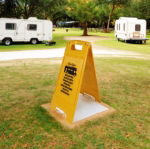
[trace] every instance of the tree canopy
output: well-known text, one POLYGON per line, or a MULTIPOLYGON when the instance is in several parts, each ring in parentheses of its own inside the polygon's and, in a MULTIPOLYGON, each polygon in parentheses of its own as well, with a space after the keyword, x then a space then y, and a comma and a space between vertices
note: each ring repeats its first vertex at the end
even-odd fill
POLYGON ((88 26, 92 24, 98 25, 102 27, 106 28, 106 31, 109 31, 109 27, 114 25, 113 24, 114 20, 115 20, 122 16, 132 17, 136 17, 142 19, 146 19, 148 23, 148 27, 150 27, 150 0, 35 0, 0 0, 0 17, 10 17, 23 18, 36 17, 46 19, 51 19, 54 23, 54 24, 58 21, 79 21, 81 25, 84 29, 83 35, 88 35, 87 30, 88 26))
POLYGON ((87 30, 88 24, 93 22, 97 20, 98 18, 99 20, 100 11, 99 6, 96 5, 96 1, 94 0, 70 0, 68 1, 67 10, 67 14, 75 20, 81 21, 80 22, 84 29, 83 35, 88 35, 87 30))

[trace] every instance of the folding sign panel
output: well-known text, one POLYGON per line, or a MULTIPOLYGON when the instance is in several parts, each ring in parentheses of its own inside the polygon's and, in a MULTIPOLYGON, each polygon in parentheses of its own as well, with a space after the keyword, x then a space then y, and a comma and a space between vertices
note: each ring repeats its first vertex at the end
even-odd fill
POLYGON ((106 107, 102 107, 96 103, 100 101, 99 97, 98 88, 95 70, 93 58, 91 45, 89 42, 77 41, 70 41, 67 45, 65 53, 61 67, 53 97, 52 96, 51 106, 51 110, 53 111, 57 111, 62 114, 63 114, 67 122, 71 123, 80 120, 98 112, 107 110, 107 108, 106 107), (88 104, 86 104, 89 97, 94 98, 93 102, 88 100, 88 104), (87 97, 87 99, 84 98, 87 97))

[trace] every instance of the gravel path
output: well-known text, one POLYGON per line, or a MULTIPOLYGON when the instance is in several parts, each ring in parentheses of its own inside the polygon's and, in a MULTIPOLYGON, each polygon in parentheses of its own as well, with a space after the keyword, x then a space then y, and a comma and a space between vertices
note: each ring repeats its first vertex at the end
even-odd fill
MULTIPOLYGON (((146 55, 134 52, 128 51, 118 50, 102 46, 97 46, 93 45, 94 42, 98 40, 105 40, 110 39, 106 37, 94 36, 70 36, 63 39, 68 40, 82 40, 91 42, 93 46, 93 51, 94 57, 126 57, 142 59, 150 59, 150 57, 146 55)), ((64 56, 64 54, 65 48, 58 48, 56 49, 35 50, 31 50, 21 51, 3 52, 0 52, 0 61, 16 60, 21 59, 25 59, 42 58, 60 58, 64 56)))
MULTIPOLYGON (((4 52, 0 52, 0 61, 16 60, 19 59, 25 59, 42 58, 59 58, 63 57, 65 49, 66 48, 57 48, 59 49, 42 50, 34 50, 20 51, 4 52)), ((118 50, 110 49, 105 47, 99 46, 94 46, 93 48, 93 52, 94 56, 99 57, 129 57, 136 58, 147 59, 144 55, 137 53, 128 51, 118 50)))
POLYGON ((98 36, 65 36, 64 39, 67 40, 81 40, 90 42, 94 43, 95 41, 104 40, 109 40, 109 38, 108 37, 98 36))

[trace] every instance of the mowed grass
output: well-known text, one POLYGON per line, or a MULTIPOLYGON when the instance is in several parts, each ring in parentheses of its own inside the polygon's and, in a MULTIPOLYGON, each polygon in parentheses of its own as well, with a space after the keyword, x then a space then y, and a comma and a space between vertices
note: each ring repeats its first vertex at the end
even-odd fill
POLYGON ((119 42, 115 39, 114 34, 115 33, 102 33, 100 34, 106 37, 110 37, 106 40, 101 40, 96 42, 95 44, 108 47, 120 50, 124 50, 138 52, 144 54, 150 54, 150 34, 147 35, 147 37, 149 40, 148 39, 146 44, 139 44, 127 43, 120 41, 119 42))
MULTIPOLYGON (((69 27, 68 32, 66 32, 66 28, 56 28, 54 32, 53 33, 53 40, 57 42, 56 43, 55 45, 47 46, 45 44, 41 44, 33 45, 29 43, 21 43, 23 44, 16 43, 12 44, 14 45, 8 46, 7 46, 0 44, 0 52, 9 51, 26 50, 36 50, 49 49, 60 48, 65 47, 67 42, 64 38, 66 36, 81 36, 83 32, 84 31, 80 29, 70 28, 69 27)), ((97 32, 93 30, 94 31, 89 30, 88 34, 91 36, 98 36, 103 38, 93 44, 97 45, 104 46, 120 50, 124 50, 138 52, 144 54, 150 54, 150 40, 147 41, 147 44, 135 44, 120 42, 117 41, 114 36, 114 32, 108 33, 103 33, 99 31, 97 31, 97 32), (103 37, 108 37, 104 39, 103 37)), ((150 39, 150 34, 148 34, 147 37, 148 38, 150 39)))
POLYGON ((5 62, 1 62, 0 67, 0 149, 21 149, 25 148, 32 149, 104 149, 150 149, 150 71, 150 61, 131 59, 125 59, 97 58, 95 61, 100 94, 102 101, 116 109, 116 113, 110 116, 88 122, 78 128, 71 130, 64 128, 43 109, 39 105, 50 102, 53 94, 57 77, 59 71, 60 65, 57 61, 47 60, 22 60, 5 62))
POLYGON ((0 52, 9 51, 25 50, 32 50, 45 49, 60 48, 65 47, 67 42, 68 41, 64 40, 64 37, 67 36, 80 36, 82 34, 82 30, 78 29, 69 29, 68 33, 67 31, 66 33, 66 29, 55 29, 55 31, 53 31, 53 41, 57 42, 56 43, 55 45, 46 46, 45 44, 39 44, 33 45, 29 43, 14 43, 10 46, 7 46, 0 44, 0 52))

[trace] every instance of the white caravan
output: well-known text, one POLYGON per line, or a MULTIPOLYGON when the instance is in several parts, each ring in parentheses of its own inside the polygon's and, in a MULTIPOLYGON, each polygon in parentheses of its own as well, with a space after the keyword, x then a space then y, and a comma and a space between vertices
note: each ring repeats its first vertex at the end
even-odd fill
POLYGON ((138 43, 142 43, 142 41, 146 42, 147 38, 146 40, 146 20, 134 18, 128 17, 120 17, 117 21, 116 19, 115 26, 115 35, 118 40, 122 40, 126 42, 129 41, 134 41, 138 43))
POLYGON ((48 20, 40 20, 36 18, 32 17, 28 19, 20 19, 4 18, 0 18, 0 41, 6 45, 9 45, 13 42, 31 42, 32 44, 36 44, 39 42, 44 41, 48 41, 52 40, 52 22, 48 20))

